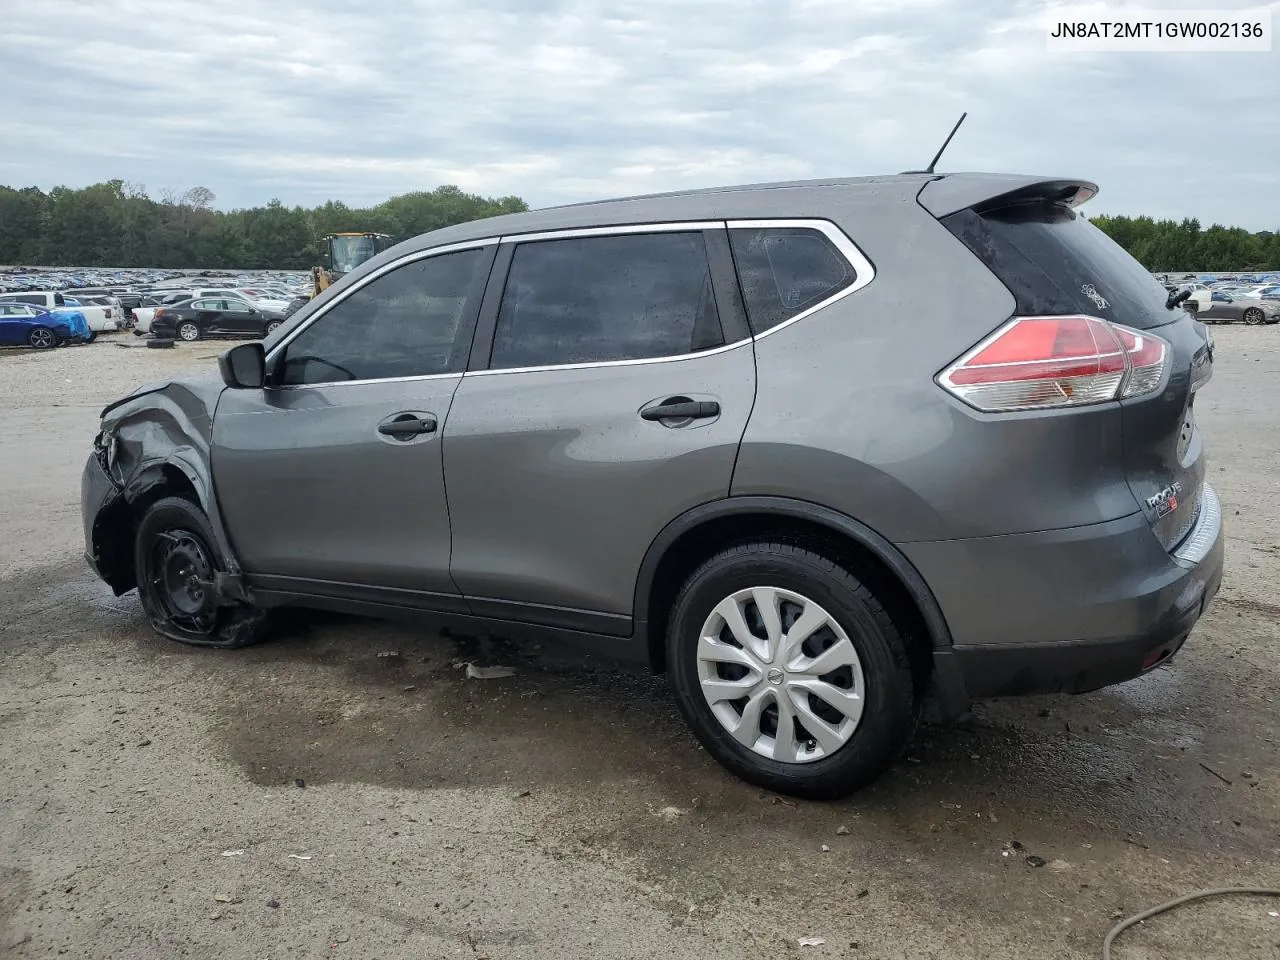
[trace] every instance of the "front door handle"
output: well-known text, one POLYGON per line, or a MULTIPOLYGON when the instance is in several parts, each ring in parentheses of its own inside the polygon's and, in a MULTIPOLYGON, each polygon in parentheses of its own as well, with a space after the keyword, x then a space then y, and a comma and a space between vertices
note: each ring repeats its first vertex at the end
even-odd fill
POLYGON ((437 420, 431 415, 418 416, 411 414, 402 414, 378 425, 378 432, 396 439, 406 441, 415 436, 435 432, 437 428, 437 420))
POLYGON ((672 398, 662 403, 642 409, 641 418, 647 421, 660 421, 670 419, 705 419, 720 416, 720 404, 715 401, 696 401, 679 398, 672 398))

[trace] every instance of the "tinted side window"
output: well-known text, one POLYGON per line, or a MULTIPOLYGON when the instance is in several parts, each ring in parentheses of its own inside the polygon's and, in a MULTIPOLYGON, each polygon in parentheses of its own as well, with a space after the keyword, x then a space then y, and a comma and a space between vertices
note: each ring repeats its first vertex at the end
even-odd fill
MULTIPOLYGON (((26 303, 41 304, 44 302, 44 296, 40 294, 18 294, 5 297, 12 301, 18 301, 26 303)), ((61 298, 59 295, 55 301, 61 304, 61 298)))
POLYGON ((754 334, 759 334, 793 317, 854 283, 857 277, 854 269, 824 233, 811 228, 770 227, 761 229, 734 229, 730 231, 733 254, 747 308, 749 323, 754 334))
POLYGON ((722 345, 723 335, 713 294, 705 243, 701 232, 683 232, 573 238, 524 243, 515 249, 498 317, 490 363, 493 369, 677 356, 722 345))
POLYGON ((461 322, 468 309, 477 305, 493 253, 492 248, 478 248, 428 258, 404 265, 360 288, 316 320, 287 345, 278 383, 305 384, 440 374, 462 371, 469 350, 471 330, 461 322))

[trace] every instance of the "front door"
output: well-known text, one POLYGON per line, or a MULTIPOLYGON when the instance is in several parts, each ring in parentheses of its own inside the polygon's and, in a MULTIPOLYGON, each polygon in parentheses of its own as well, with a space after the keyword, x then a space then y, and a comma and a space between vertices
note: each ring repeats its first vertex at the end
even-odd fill
POLYGON ((611 633, 625 633, 630 626, 636 579, 644 553, 665 525, 690 507, 728 495, 738 446, 750 413, 756 384, 752 346, 720 266, 729 264, 725 230, 692 226, 522 242, 504 251, 498 262, 511 261, 501 296, 488 298, 472 363, 455 396, 443 439, 454 545, 451 572, 476 614, 611 633))
POLYGON ((265 587, 431 607, 458 594, 449 576, 450 530, 441 457, 441 438, 471 344, 476 312, 495 250, 489 245, 424 257, 421 252, 344 294, 312 315, 268 356, 269 385, 263 390, 227 390, 215 415, 212 458, 216 492, 232 544, 246 572, 265 587))

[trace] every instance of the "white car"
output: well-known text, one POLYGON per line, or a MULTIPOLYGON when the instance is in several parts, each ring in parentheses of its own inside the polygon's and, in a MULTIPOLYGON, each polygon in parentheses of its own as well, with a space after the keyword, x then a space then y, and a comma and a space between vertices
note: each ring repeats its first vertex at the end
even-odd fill
POLYGON ((22 293, 5 295, 5 299, 11 302, 20 302, 33 304, 51 310, 63 307, 73 307, 83 314, 91 331, 95 333, 114 332, 120 329, 122 320, 116 308, 91 304, 83 305, 73 298, 67 297, 56 291, 28 291, 22 293))

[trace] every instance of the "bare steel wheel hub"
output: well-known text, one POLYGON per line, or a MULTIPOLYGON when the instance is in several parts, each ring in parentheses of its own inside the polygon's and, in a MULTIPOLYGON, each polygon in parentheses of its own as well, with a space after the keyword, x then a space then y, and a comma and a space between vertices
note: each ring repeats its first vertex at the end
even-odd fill
POLYGON ((794 591, 761 585, 737 591, 717 604, 705 621, 699 636, 696 656, 700 687, 709 707, 723 728, 738 742, 758 754, 783 763, 806 763, 831 756, 851 739, 861 718, 865 699, 865 678, 856 649, 842 626, 822 606, 794 591))

